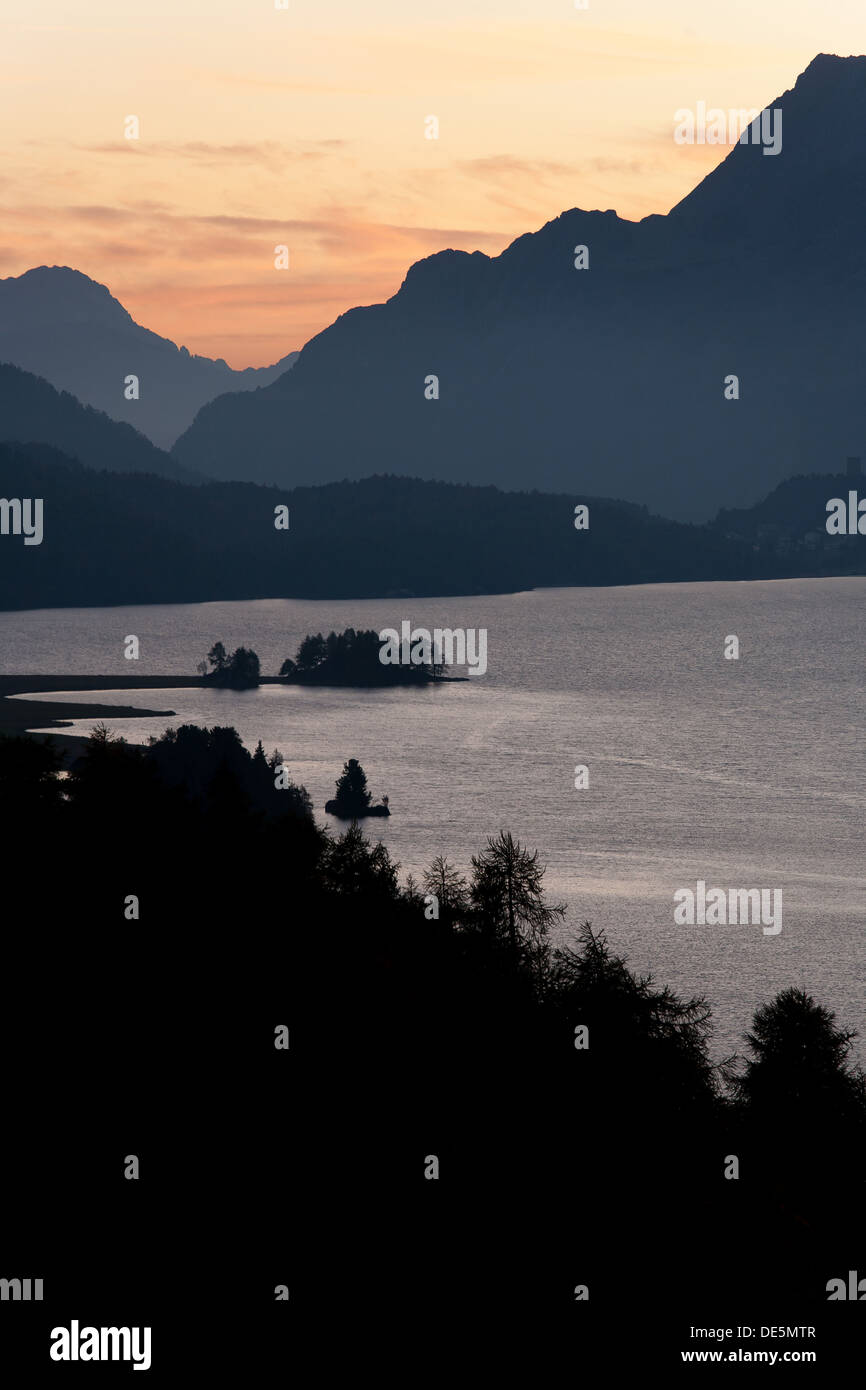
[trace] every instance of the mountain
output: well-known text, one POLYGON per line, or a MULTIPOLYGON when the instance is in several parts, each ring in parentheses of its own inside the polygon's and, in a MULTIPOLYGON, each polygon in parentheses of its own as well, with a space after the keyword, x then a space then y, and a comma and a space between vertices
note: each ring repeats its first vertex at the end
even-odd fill
POLYGON ((621 496, 680 519, 706 519, 722 506, 748 506, 787 475, 820 469, 828 458, 861 451, 864 368, 859 339, 866 306, 866 261, 862 233, 866 205, 866 58, 820 56, 772 106, 782 111, 782 148, 768 155, 759 143, 735 144, 725 160, 668 214, 628 223, 611 211, 570 210, 494 257, 448 250, 412 265, 398 293, 384 304, 350 310, 305 346, 291 372, 253 394, 220 396, 203 408, 172 451, 181 462, 215 476, 293 485, 394 471, 426 478, 621 496), (574 269, 574 247, 589 247, 589 270, 574 269), (425 400, 425 378, 438 375, 440 399, 425 400), (727 376, 739 378, 739 399, 725 399, 727 376))
POLYGON ((168 449, 204 404, 225 391, 247 391, 272 382, 292 365, 298 353, 291 353, 270 367, 235 371, 222 360, 195 355, 137 324, 105 286, 68 267, 42 266, 0 281, 0 362, 9 362, 45 378, 59 390, 69 391, 81 400, 138 429, 160 447, 168 449), (129 374, 139 377, 139 400, 126 400, 123 383, 129 374))
POLYGON ((22 537, 6 536, 0 543, 0 608, 88 606, 282 597, 315 598, 393 598, 398 619, 405 601, 413 596, 513 592, 537 586, 600 585, 692 579, 746 578, 761 574, 751 547, 704 528, 660 520, 634 505, 589 498, 589 530, 575 531, 572 498, 385 477, 287 491, 245 483, 206 483, 195 487, 149 475, 87 471, 45 446, 0 445, 0 491, 4 497, 43 498, 43 543, 25 547, 22 537), (289 530, 275 529, 275 506, 289 505, 289 530))
MULTIPOLYGON (((193 482, 199 477, 129 425, 119 423, 100 411, 84 405, 71 394, 57 391, 47 381, 11 365, 0 363, 0 441, 27 443, 35 441, 52 446, 75 458, 88 468, 106 469, 118 472, 143 472, 193 482)), ((0 490, 7 498, 12 495, 4 478, 0 475, 0 490)))
POLYGON ((853 536, 848 528, 864 520, 855 501, 849 513, 850 493, 855 493, 857 499, 866 499, 866 478, 858 471, 854 473, 800 475, 784 481, 765 498, 749 509, 723 509, 710 525, 716 533, 751 547, 754 552, 801 566, 804 573, 829 571, 840 574, 862 572, 866 538, 858 531, 853 536), (845 519, 841 533, 827 531, 827 523, 838 509, 827 505, 835 499, 845 504, 845 519))

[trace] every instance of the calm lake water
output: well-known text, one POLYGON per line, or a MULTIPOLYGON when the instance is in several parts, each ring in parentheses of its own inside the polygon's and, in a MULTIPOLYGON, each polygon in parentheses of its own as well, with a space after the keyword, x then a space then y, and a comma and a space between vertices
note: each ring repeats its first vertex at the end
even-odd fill
POLYGON ((308 632, 414 624, 488 629, 488 673, 467 682, 414 691, 364 691, 266 687, 249 692, 187 690, 99 693, 94 701, 174 709, 175 718, 118 720, 116 729, 141 742, 170 723, 234 724, 247 744, 281 749, 296 779, 308 786, 319 816, 347 756, 361 759, 375 796, 390 795, 392 818, 367 824, 403 867, 416 875, 440 852, 468 871, 470 855, 503 827, 541 854, 550 895, 568 903, 570 924, 588 918, 632 964, 685 993, 706 993, 715 1007, 717 1055, 737 1049, 754 1007, 788 984, 804 985, 851 1027, 863 1027, 866 803, 866 716, 864 712, 866 578, 535 591, 510 596, 349 602, 267 601, 0 614, 0 669, 10 673, 191 674, 214 640, 253 646, 270 675, 308 632), (711 887, 782 889, 783 931, 767 937, 759 925, 676 926, 672 894, 701 880, 711 887), (137 634, 142 648, 137 668, 122 655, 125 635, 137 634), (739 637, 740 660, 723 658, 727 635, 739 637), (589 767, 589 788, 574 789, 575 764, 589 767))

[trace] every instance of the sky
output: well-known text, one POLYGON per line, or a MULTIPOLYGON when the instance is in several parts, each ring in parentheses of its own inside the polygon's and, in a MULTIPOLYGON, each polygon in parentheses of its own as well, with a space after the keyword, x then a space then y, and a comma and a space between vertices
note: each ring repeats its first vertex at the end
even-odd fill
POLYGON ((138 322, 195 352, 224 357, 233 367, 263 366, 296 349, 354 305, 381 302, 397 292, 411 262, 449 247, 492 254, 570 208, 613 209, 628 220, 668 211, 727 154, 727 147, 676 144, 674 114, 681 107, 762 108, 790 87, 817 53, 866 53, 864 0, 725 0, 589 0, 585 10, 569 0, 82 0, 0 0, 0 276, 18 275, 34 265, 70 265, 106 285, 138 322), (139 139, 124 138, 128 116, 139 119, 139 139), (288 269, 275 268, 276 246, 288 247, 288 269), (430 115, 438 118, 438 139, 426 138, 430 115))

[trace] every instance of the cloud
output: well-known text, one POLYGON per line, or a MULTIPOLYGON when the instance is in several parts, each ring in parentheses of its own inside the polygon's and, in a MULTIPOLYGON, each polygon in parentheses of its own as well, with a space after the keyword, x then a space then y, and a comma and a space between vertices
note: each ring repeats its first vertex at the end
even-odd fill
POLYGON ((606 173, 642 175, 660 167, 659 159, 623 158, 599 156, 568 162, 543 159, 519 158, 509 153, 456 161, 454 167, 461 173, 494 183, 519 181, 536 182, 541 179, 567 179, 576 181, 591 173, 606 173))
POLYGON ((85 205, 75 204, 62 209, 63 215, 84 221, 101 223, 118 222, 127 220, 128 214, 125 209, 103 205, 85 205))
POLYGON ((126 221, 131 227, 143 223, 148 225, 147 243, 153 248, 152 234, 163 235, 177 245, 188 242, 196 261, 203 255, 249 253, 264 237, 282 242, 311 242, 336 255, 356 254, 392 243, 413 244, 424 249, 422 254, 430 254, 431 241, 442 247, 455 242, 481 249, 484 245, 500 249, 507 234, 463 228, 440 228, 421 225, 379 222, 364 215, 361 209, 338 206, 328 209, 315 218, 271 218, 226 214, 191 214, 178 209, 166 209, 165 205, 148 203, 121 208, 85 205, 68 205, 59 210, 65 219, 95 223, 116 224, 126 221), (202 233, 212 230, 225 236, 208 236, 206 244, 202 244, 202 233))
POLYGON ((120 139, 94 144, 75 146, 79 151, 93 154, 151 159, 190 161, 206 168, 230 165, 259 166, 278 173, 291 165, 302 165, 331 158, 343 152, 350 144, 348 140, 335 139, 289 143, 274 141, 219 143, 203 141, 161 141, 120 139))
POLYGON ((104 241, 100 243, 100 257, 112 260, 138 260, 142 262, 148 262, 152 257, 152 247, 141 241, 134 242, 104 241))
POLYGON ((479 177, 499 181, 504 179, 571 176, 575 170, 575 165, 559 161, 519 158, 509 154, 504 154, 456 161, 456 167, 463 172, 479 177))

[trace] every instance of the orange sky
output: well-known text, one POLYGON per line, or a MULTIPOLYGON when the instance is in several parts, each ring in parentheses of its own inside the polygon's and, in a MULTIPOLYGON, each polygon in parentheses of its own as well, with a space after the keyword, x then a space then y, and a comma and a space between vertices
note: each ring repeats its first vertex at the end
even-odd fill
POLYGON ((195 351, 225 358, 234 367, 265 364, 298 347, 350 306, 380 301, 396 292, 411 261, 449 246, 492 253, 570 207, 613 208, 629 219, 669 210, 727 151, 724 147, 677 145, 672 138, 674 110, 693 106, 762 107, 788 87, 816 53, 866 51, 866 18, 850 0, 729 0, 723 7, 698 6, 691 0, 591 0, 584 11, 569 0, 289 0, 285 10, 270 0, 151 0, 136 6, 117 0, 3 0, 0 12, 0 208, 0 275, 19 274, 35 264, 68 264, 105 283, 139 322, 195 351), (275 245, 289 246, 290 269, 274 269, 275 245), (139 118, 140 139, 124 139, 124 119, 139 118), (438 116, 439 140, 425 139, 425 117, 438 116))

